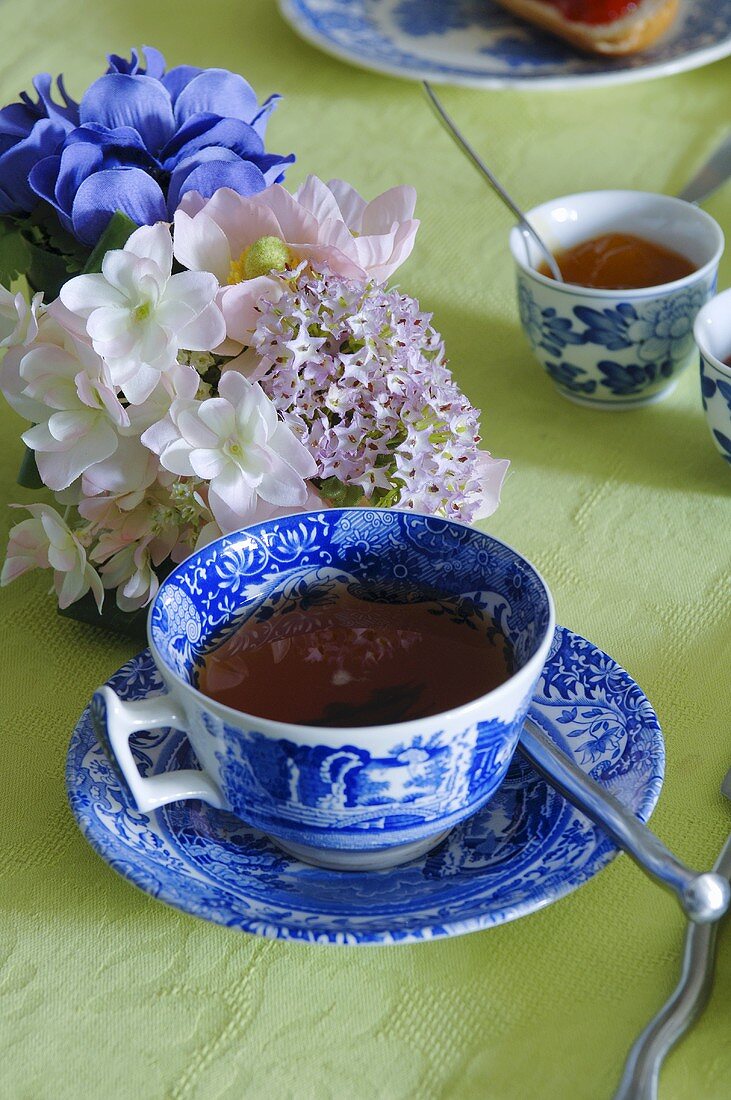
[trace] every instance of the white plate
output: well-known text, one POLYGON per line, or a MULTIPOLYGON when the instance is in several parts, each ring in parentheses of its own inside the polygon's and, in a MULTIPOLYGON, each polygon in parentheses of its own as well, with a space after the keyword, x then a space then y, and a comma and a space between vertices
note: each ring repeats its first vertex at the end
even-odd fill
POLYGON ((292 26, 307 41, 346 62, 398 76, 435 82, 493 88, 521 86, 563 88, 580 85, 622 83, 653 78, 699 67, 731 54, 731 4, 726 0, 684 0, 680 14, 671 31, 652 48, 633 56, 615 59, 585 55, 557 39, 513 18, 489 0, 279 0, 281 12, 292 26))

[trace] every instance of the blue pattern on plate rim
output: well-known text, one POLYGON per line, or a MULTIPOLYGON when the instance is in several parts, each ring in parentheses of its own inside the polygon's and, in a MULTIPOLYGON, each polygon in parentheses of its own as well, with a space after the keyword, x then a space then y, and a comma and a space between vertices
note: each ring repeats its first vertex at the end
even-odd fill
POLYGON ((330 52, 365 66, 413 78, 491 85, 539 82, 561 84, 578 82, 640 79, 699 65, 731 52, 731 9, 715 0, 698 0, 684 6, 673 29, 651 49, 622 58, 591 57, 516 19, 486 0, 349 0, 280 0, 280 8, 287 19, 303 36, 330 52))
MULTIPOLYGON (((489 803, 458 827, 431 853, 409 864, 381 872, 332 872, 308 866, 282 853, 264 836, 232 816, 195 801, 177 803, 144 815, 133 808, 95 735, 88 707, 73 733, 67 759, 66 782, 70 806, 86 839, 114 870, 151 895, 188 913, 236 929, 285 940, 340 944, 388 944, 424 941, 483 929, 527 914, 575 890, 611 861, 617 851, 608 838, 547 785, 521 756, 516 756, 503 783, 489 803)), ((654 711, 639 687, 617 663, 581 636, 558 626, 549 658, 531 706, 532 717, 587 771, 646 822, 660 795, 664 766, 664 743, 654 711)), ((174 730, 135 734, 130 742, 143 775, 196 764, 186 738, 174 730)), ((162 685, 148 650, 117 671, 108 683, 124 698, 132 700, 160 692, 162 685)))
MULTIPOLYGON (((693 324, 698 311, 713 293, 716 285, 716 274, 698 284, 658 300, 654 295, 601 308, 578 305, 567 307, 566 315, 561 315, 554 306, 543 308, 537 302, 529 279, 519 274, 517 278, 518 307, 522 326, 531 345, 547 372, 558 386, 576 395, 599 401, 613 398, 641 398, 683 371, 696 354, 693 333, 693 324), (597 362, 594 368, 570 362, 573 350, 591 345, 622 355, 623 361, 608 357, 597 362)), ((560 293, 560 287, 550 291, 560 293)))

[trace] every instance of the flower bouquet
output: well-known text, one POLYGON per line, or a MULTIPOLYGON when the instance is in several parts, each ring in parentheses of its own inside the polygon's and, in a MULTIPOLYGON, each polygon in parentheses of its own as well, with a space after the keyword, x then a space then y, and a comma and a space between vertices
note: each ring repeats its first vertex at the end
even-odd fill
POLYGON ((349 184, 309 177, 293 195, 281 185, 285 166, 295 158, 264 152, 264 130, 277 96, 261 104, 244 78, 220 69, 167 68, 159 52, 147 48, 143 57, 110 57, 108 69, 75 104, 58 77, 58 104, 46 74, 34 80, 38 101, 26 95, 0 112, 0 340, 6 350, 0 369, 0 386, 8 403, 32 424, 22 435, 29 450, 22 482, 35 472, 54 500, 24 506, 29 515, 12 527, 1 583, 5 584, 32 568, 52 569, 59 608, 136 632, 168 567, 210 540, 265 517, 339 505, 395 506, 471 521, 494 511, 507 464, 479 450, 479 416, 449 374, 442 339, 416 300, 386 283, 414 248, 414 190, 397 186, 367 203, 349 184), (28 284, 27 295, 10 284, 22 275, 28 284))

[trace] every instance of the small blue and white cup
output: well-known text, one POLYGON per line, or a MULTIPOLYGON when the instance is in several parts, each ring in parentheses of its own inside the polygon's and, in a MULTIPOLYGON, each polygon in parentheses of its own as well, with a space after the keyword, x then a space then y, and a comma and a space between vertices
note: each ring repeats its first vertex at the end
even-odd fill
POLYGON ((517 269, 517 289, 521 324, 536 357, 563 396, 576 403, 602 409, 625 409, 654 403, 671 394, 685 368, 698 362, 692 327, 697 313, 715 291, 718 265, 724 246, 723 232, 714 220, 700 208, 675 197, 629 190, 607 190, 581 193, 558 198, 531 209, 526 215, 553 253, 558 253, 599 235, 616 232, 634 235, 680 253, 696 267, 689 276, 659 286, 625 290, 605 290, 560 283, 536 271, 542 259, 533 241, 516 227, 511 231, 510 246, 517 269))
POLYGON ((539 676, 547 658, 555 627, 552 597, 540 575, 522 555, 487 534, 455 522, 408 512, 354 508, 305 513, 268 521, 217 540, 176 566, 161 586, 151 606, 148 622, 148 643, 168 693, 136 702, 121 701, 107 685, 95 693, 92 710, 95 727, 141 813, 180 799, 195 798, 232 813, 265 833, 290 854, 317 865, 353 870, 379 869, 414 859, 438 843, 453 826, 479 809, 494 793, 507 771, 539 676), (384 605, 438 600, 449 608, 479 607, 501 628, 514 653, 514 671, 502 685, 454 709, 423 719, 370 727, 324 728, 273 721, 234 710, 202 694, 195 684, 207 654, 222 644, 245 620, 268 618, 277 596, 315 582, 321 599, 345 578, 350 593, 384 605), (169 726, 186 732, 202 769, 141 777, 128 744, 131 732, 169 726))
POLYGON ((700 350, 700 373, 702 401, 708 426, 715 445, 722 457, 731 465, 731 368, 727 361, 731 356, 731 288, 711 299, 699 313, 695 323, 694 331, 696 342, 700 350))

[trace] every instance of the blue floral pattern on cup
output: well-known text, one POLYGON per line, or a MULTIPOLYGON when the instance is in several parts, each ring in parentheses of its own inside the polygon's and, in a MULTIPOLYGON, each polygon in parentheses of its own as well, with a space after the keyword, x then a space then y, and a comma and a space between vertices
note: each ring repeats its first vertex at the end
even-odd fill
POLYGON ((569 346, 587 343, 585 334, 573 331, 573 318, 559 316, 556 309, 552 307, 540 309, 526 280, 518 279, 518 297, 520 318, 527 336, 534 349, 540 347, 553 357, 560 357, 564 349, 569 346))
POLYGON ((175 568, 160 587, 150 610, 149 635, 161 672, 185 716, 185 726, 203 768, 231 812, 285 844, 307 846, 313 859, 325 849, 356 862, 359 856, 398 856, 398 846, 426 844, 482 805, 496 791, 510 763, 535 681, 551 640, 553 613, 549 594, 534 568, 513 550, 475 528, 406 511, 355 508, 305 513, 265 522, 214 541, 175 568), (420 603, 455 620, 468 619, 490 645, 508 643, 514 673, 500 688, 460 708, 411 722, 360 729, 324 729, 270 721, 235 712, 194 691, 207 655, 246 623, 261 645, 294 621, 287 612, 306 609, 312 621, 334 601, 336 589, 344 585, 354 598, 373 604, 420 603))
POLYGON ((656 292, 630 301, 622 300, 620 291, 610 304, 595 305, 577 304, 582 290, 547 287, 519 272, 517 280, 519 312, 523 329, 536 356, 559 389, 575 399, 599 405, 645 403, 654 399, 670 386, 697 357, 693 334, 693 324, 698 311, 714 291, 716 279, 713 272, 695 285, 667 292, 658 297, 656 292))
POLYGON ((701 393, 703 406, 711 435, 721 456, 731 464, 731 373, 722 372, 701 353, 701 393))
MULTIPOLYGON (((66 783, 71 809, 90 844, 119 873, 150 895, 191 914, 236 929, 279 939, 338 944, 383 944, 423 941, 494 926, 539 909, 583 884, 617 855, 610 839, 559 795, 521 757, 516 757, 493 800, 460 825, 433 851, 403 866, 369 874, 324 871, 287 856, 258 831, 230 814, 196 802, 179 802, 145 814, 136 810, 96 735, 88 707, 73 733, 66 766, 66 783)), ((559 626, 531 704, 531 716, 584 770, 646 822, 660 794, 664 761, 663 741, 653 709, 639 688, 617 663, 585 639, 559 626)), ((183 734, 166 729, 132 735, 131 744, 139 769, 146 776, 197 765, 183 734)), ((159 695, 164 687, 148 650, 120 669, 108 683, 123 700, 134 701, 159 695)))

